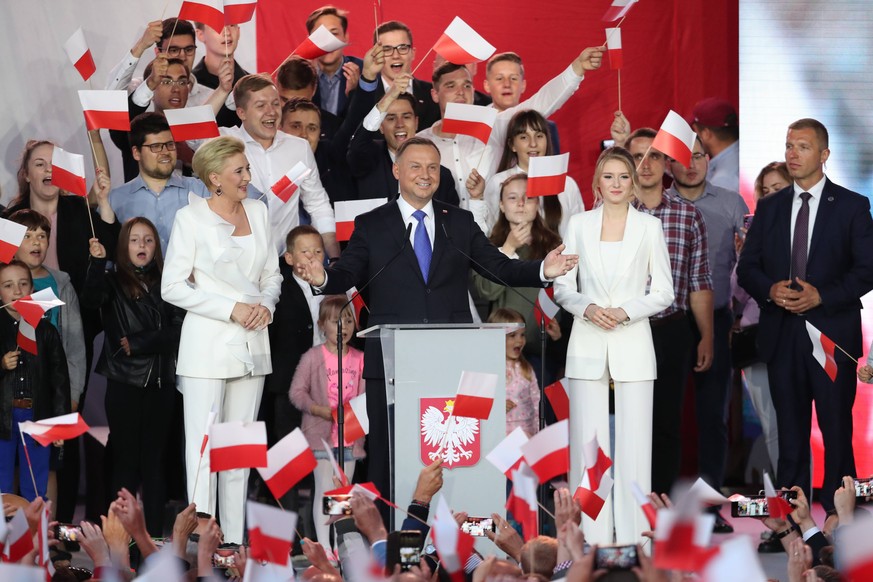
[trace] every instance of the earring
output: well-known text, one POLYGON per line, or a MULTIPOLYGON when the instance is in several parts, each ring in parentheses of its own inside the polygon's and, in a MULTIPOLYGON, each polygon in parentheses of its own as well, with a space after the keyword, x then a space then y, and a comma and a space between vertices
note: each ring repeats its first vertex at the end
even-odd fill
POLYGON ((215 193, 217 196, 221 196, 222 194, 222 190, 221 185, 219 185, 216 190, 215 193))

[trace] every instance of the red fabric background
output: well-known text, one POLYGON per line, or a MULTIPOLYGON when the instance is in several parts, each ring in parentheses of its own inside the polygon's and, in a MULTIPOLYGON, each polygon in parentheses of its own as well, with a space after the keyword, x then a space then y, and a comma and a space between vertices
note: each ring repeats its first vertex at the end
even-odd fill
MULTIPOLYGON (((662 0, 637 3, 621 26, 624 61, 622 72, 622 107, 634 128, 646 125, 658 127, 670 108, 685 116, 702 97, 719 96, 738 104, 738 0, 713 0, 706 2, 662 0)), ((500 51, 514 50, 524 58, 528 96, 563 69, 585 48, 605 42, 604 24, 600 20, 612 0, 551 0, 542 6, 519 0, 472 2, 451 0, 412 3, 386 0, 381 3, 380 21, 395 19, 405 22, 413 31, 418 63, 455 15, 459 15, 500 51)), ((577 93, 553 118, 559 126, 562 150, 571 152, 570 171, 588 200, 592 173, 602 139, 608 139, 613 113, 618 107, 618 77, 605 60, 602 69, 588 75, 577 93)), ((327 0, 259 0, 257 12, 258 70, 272 72, 305 36, 305 17, 327 0)), ((375 20, 374 3, 362 0, 347 0, 337 3, 350 12, 348 54, 361 56, 370 46, 375 20)), ((432 71, 432 53, 415 75, 428 80, 432 71)), ((484 65, 477 74, 476 87, 481 91, 484 65)))

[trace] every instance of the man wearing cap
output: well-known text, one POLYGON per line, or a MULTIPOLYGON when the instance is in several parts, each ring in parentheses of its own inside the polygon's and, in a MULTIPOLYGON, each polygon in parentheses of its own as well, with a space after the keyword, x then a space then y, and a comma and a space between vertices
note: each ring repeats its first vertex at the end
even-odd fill
POLYGON ((712 185, 739 193, 739 132, 737 112, 728 101, 718 98, 708 98, 700 101, 694 106, 689 123, 698 135, 704 151, 709 157, 709 168, 707 178, 712 185))

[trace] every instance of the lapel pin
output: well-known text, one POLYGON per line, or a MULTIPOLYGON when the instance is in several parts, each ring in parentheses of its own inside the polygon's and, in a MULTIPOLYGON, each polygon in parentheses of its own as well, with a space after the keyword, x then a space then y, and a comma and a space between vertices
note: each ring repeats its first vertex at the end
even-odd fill
POLYGON ((828 199, 829 202, 833 202, 834 201, 834 197, 833 196, 829 196, 828 199))

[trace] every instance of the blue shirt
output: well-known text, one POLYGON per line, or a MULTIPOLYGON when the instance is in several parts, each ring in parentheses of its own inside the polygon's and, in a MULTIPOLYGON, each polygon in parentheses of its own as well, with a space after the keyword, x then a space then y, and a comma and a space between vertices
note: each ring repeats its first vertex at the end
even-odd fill
POLYGON ((146 184, 140 174, 137 177, 123 185, 113 189, 109 196, 110 205, 121 223, 131 218, 141 216, 150 220, 157 228, 163 253, 166 251, 176 212, 188 204, 188 192, 207 199, 210 195, 205 185, 198 178, 171 176, 161 192, 153 192, 146 184))

